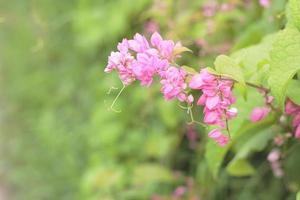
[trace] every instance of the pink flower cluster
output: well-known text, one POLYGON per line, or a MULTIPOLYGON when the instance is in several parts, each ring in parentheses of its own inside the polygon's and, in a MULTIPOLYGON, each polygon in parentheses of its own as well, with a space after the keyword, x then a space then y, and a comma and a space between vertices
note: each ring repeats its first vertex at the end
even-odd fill
POLYGON ((235 101, 232 91, 233 81, 229 80, 222 80, 217 76, 209 73, 207 69, 202 69, 199 74, 194 75, 189 83, 189 87, 193 89, 198 89, 202 90, 202 94, 197 103, 197 105, 204 105, 204 121, 206 124, 219 126, 219 128, 213 130, 209 133, 209 137, 215 140, 219 145, 223 146, 227 144, 229 140, 228 136, 222 134, 220 129, 225 129, 227 125, 226 120, 234 118, 237 114, 237 108, 229 108, 235 101))
POLYGON ((290 100, 288 99, 285 106, 285 111, 287 114, 292 116, 293 117, 292 126, 295 130, 295 136, 296 138, 300 138, 300 106, 297 105, 290 100))
POLYGON ((157 75, 160 77, 162 86, 161 90, 166 100, 177 98, 181 101, 185 101, 189 103, 193 102, 193 97, 185 92, 187 86, 185 82, 187 74, 184 69, 172 66, 174 59, 180 56, 175 52, 183 46, 179 43, 175 43, 171 40, 163 40, 161 36, 156 32, 152 34, 150 42, 143 36, 137 33, 132 40, 123 39, 123 41, 118 44, 118 52, 112 52, 108 60, 108 64, 104 72, 110 72, 115 69, 119 74, 119 76, 124 85, 129 85, 136 80, 140 80, 142 86, 151 86, 154 76, 157 75))

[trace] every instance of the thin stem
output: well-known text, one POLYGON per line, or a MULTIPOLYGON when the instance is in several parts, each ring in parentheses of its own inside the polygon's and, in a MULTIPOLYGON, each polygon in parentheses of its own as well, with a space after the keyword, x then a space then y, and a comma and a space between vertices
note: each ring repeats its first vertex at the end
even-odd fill
POLYGON ((113 101, 110 107, 111 110, 115 112, 120 113, 121 111, 122 110, 118 110, 114 109, 114 106, 117 100, 124 90, 126 86, 124 84, 123 86, 113 101))
POLYGON ((246 82, 246 86, 247 85, 254 88, 261 90, 267 93, 271 92, 270 91, 269 89, 262 86, 257 85, 252 83, 246 82))
POLYGON ((190 114, 191 121, 189 122, 187 122, 187 124, 191 124, 195 123, 200 125, 206 128, 207 126, 204 124, 198 121, 194 120, 193 112, 192 111, 192 107, 189 106, 187 111, 188 113, 189 114, 190 114))
MULTIPOLYGON (((245 82, 245 84, 249 86, 263 91, 267 93, 271 92, 270 91, 269 89, 259 85, 254 84, 249 82, 245 82)), ((220 79, 223 80, 227 80, 236 82, 238 82, 228 77, 220 76, 220 79)))

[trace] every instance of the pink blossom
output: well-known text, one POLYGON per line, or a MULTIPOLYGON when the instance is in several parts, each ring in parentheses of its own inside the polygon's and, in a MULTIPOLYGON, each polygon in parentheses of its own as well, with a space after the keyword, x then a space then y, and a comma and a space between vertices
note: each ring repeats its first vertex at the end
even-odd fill
POLYGON ((224 146, 228 143, 229 139, 228 136, 222 134, 220 130, 218 129, 213 129, 208 135, 208 137, 216 141, 220 146, 224 146))
POLYGON ((237 113, 237 109, 229 107, 235 102, 235 98, 233 96, 232 92, 232 88, 233 82, 230 80, 222 80, 213 74, 209 73, 207 69, 202 69, 199 74, 194 75, 189 83, 189 87, 193 89, 198 89, 202 90, 202 94, 197 103, 199 105, 204 105, 204 121, 206 124, 219 126, 221 128, 226 128, 226 120, 236 117, 237 113))
POLYGON ((155 32, 159 31, 159 24, 155 21, 151 20, 147 22, 146 21, 144 28, 145 32, 149 34, 153 34, 155 32))
POLYGON ((259 2, 261 6, 266 8, 270 6, 270 0, 259 0, 259 2))
MULTIPOLYGON (((137 33, 132 40, 123 39, 117 46, 118 50, 117 52, 112 52, 108 60, 108 64, 104 71, 106 72, 110 72, 115 69, 119 74, 119 76, 124 85, 128 85, 137 79, 141 81, 141 85, 146 86, 151 85, 154 75, 158 74, 161 78, 170 65, 170 61, 174 59, 174 49, 179 43, 175 44, 172 40, 163 40, 159 33, 156 32, 152 34, 150 44, 148 41, 143 35, 137 33)), ((181 98, 188 98, 181 94, 180 94, 181 98)), ((191 96, 188 100, 191 101, 191 96)))
POLYGON ((176 197, 180 197, 184 195, 186 192, 187 188, 184 186, 179 186, 175 189, 174 194, 176 197))
POLYGON ((286 113, 291 115, 292 114, 296 114, 300 112, 300 106, 299 106, 295 104, 290 100, 289 99, 286 101, 285 110, 286 113))
POLYGON ((138 53, 136 57, 137 57, 136 60, 133 61, 132 65, 132 69, 137 79, 141 81, 141 85, 146 86, 150 86, 152 82, 153 78, 153 77, 157 72, 162 70, 166 70, 169 64, 168 63, 166 60, 161 60, 155 56, 152 56, 146 53, 138 53))
POLYGON ((119 76, 124 85, 128 85, 132 83, 135 79, 135 76, 132 70, 132 63, 134 60, 134 58, 128 53, 122 52, 124 53, 116 52, 112 52, 108 60, 108 64, 105 69, 104 71, 107 73, 109 73, 114 69, 118 71, 119 72, 119 76))
POLYGON ((182 46, 181 43, 176 43, 175 45, 174 41, 170 40, 163 40, 159 33, 156 32, 152 34, 151 39, 151 43, 155 49, 156 48, 158 50, 161 57, 162 58, 166 59, 170 61, 172 60, 174 55, 173 54, 175 48, 178 48, 182 46))
POLYGON ((162 75, 162 78, 160 82, 162 85, 161 92, 163 93, 166 100, 170 100, 176 97, 181 101, 188 101, 191 103, 190 101, 193 101, 192 95, 188 97, 186 93, 185 92, 187 85, 185 82, 185 77, 186 79, 187 74, 184 69, 180 68, 173 67, 169 67, 162 75))
POLYGON ((138 53, 143 53, 150 48, 149 44, 146 38, 138 33, 136 34, 135 35, 133 40, 129 40, 128 42, 129 46, 130 49, 138 53))
POLYGON ((280 158, 280 151, 278 150, 273 150, 269 153, 267 158, 269 162, 275 162, 279 160, 280 158))
POLYGON ((294 103, 289 99, 286 102, 285 108, 285 112, 289 115, 290 115, 293 117, 292 124, 293 128, 295 128, 295 136, 296 138, 300 138, 300 106, 299 106, 294 103))
POLYGON ((270 108, 266 107, 256 107, 258 108, 254 108, 251 114, 250 119, 253 122, 258 122, 262 120, 267 116, 270 111, 270 108))
POLYGON ((273 173, 276 177, 281 177, 285 174, 284 173, 282 169, 281 162, 280 164, 281 152, 277 149, 275 149, 271 151, 268 155, 267 159, 270 163, 273 173))
POLYGON ((297 127, 297 128, 295 132, 295 136, 296 138, 300 138, 300 123, 297 127))

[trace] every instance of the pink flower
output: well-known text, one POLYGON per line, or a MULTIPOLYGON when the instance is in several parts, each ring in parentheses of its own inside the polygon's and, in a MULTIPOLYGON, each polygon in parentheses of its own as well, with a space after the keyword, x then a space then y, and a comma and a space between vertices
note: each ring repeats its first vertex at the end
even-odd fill
POLYGON ((293 118, 292 125, 295 129, 295 136, 296 138, 300 138, 300 106, 299 106, 294 103, 289 99, 286 102, 285 108, 285 112, 289 115, 291 115, 293 118))
POLYGON ((251 114, 250 119, 253 122, 258 122, 262 120, 267 116, 270 111, 270 108, 266 107, 256 107, 258 108, 254 108, 251 114))
POLYGON ((296 114, 300 112, 300 107, 292 102, 292 101, 288 99, 286 102, 285 108, 285 112, 288 114, 296 114))
POLYGON ((194 100, 192 96, 188 96, 185 92, 187 85, 185 82, 185 77, 186 79, 187 74, 184 69, 180 68, 173 67, 169 67, 162 75, 162 78, 160 82, 162 85, 161 92, 163 93, 166 100, 170 100, 176 97, 181 101, 186 101, 190 103, 194 100))
POLYGON ((151 39, 151 43, 155 49, 156 48, 158 50, 161 57, 161 58, 166 59, 168 59, 170 62, 173 58, 173 56, 174 48, 177 47, 181 46, 180 42, 175 44, 172 40, 163 40, 159 33, 156 32, 152 34, 151 39))
POLYGON ((197 105, 204 105, 204 123, 211 125, 217 125, 221 128, 226 128, 226 124, 225 121, 232 118, 236 117, 237 113, 237 109, 229 107, 235 102, 235 98, 233 96, 232 92, 232 88, 233 82, 229 80, 222 80, 213 74, 209 73, 207 69, 202 69, 199 74, 194 75, 189 83, 189 87, 193 89, 198 89, 202 90, 202 94, 197 103, 197 105))
POLYGON ((278 150, 273 150, 269 153, 267 158, 269 162, 275 162, 279 160, 280 158, 280 151, 278 150))
POLYGON ((259 2, 261 6, 266 8, 270 6, 270 0, 259 0, 259 2))
POLYGON ((128 42, 129 46, 130 49, 138 53, 143 53, 150 48, 149 44, 146 38, 138 33, 136 34, 135 35, 133 40, 129 40, 128 42))
POLYGON ((161 60, 155 56, 152 56, 146 53, 138 53, 136 57, 138 58, 134 61, 133 60, 132 69, 137 79, 141 81, 141 85, 146 86, 150 86, 152 82, 153 78, 153 77, 156 73, 167 69, 169 64, 166 60, 161 60))
POLYGON ((118 52, 112 52, 108 60, 108 64, 105 69, 104 71, 107 73, 109 73, 114 69, 118 71, 119 72, 119 76, 124 85, 128 85, 132 83, 135 79, 135 76, 132 70, 132 63, 134 59, 129 53, 125 52, 122 53, 118 52))
POLYGON ((297 127, 297 128, 295 132, 295 136, 296 138, 300 138, 300 123, 297 127))
POLYGON ((281 166, 280 160, 281 156, 281 152, 277 149, 275 149, 271 151, 268 155, 267 159, 270 163, 273 173, 276 177, 281 177, 285 174, 284 173, 281 166))
POLYGON ((228 136, 222 134, 220 130, 219 129, 215 129, 211 131, 208 135, 208 137, 214 140, 221 146, 225 146, 229 141, 229 140, 228 136))
POLYGON ((146 33, 151 34, 157 31, 159 31, 159 24, 155 21, 151 20, 147 22, 146 22, 144 26, 144 29, 146 33))

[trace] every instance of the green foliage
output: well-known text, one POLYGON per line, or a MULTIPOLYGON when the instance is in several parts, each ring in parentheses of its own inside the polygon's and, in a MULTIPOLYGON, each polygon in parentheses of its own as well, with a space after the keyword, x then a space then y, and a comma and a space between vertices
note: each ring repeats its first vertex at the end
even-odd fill
POLYGON ((300 81, 298 80, 291 80, 289 83, 287 90, 287 96, 295 103, 299 105, 300 105, 300 81))
POLYGON ((280 32, 274 44, 271 53, 270 73, 269 77, 269 84, 271 88, 272 93, 274 96, 280 108, 283 109, 284 104, 286 96, 288 84, 289 82, 297 72, 300 68, 299 64, 300 60, 300 54, 298 53, 300 50, 300 33, 297 29, 293 28, 288 28, 280 32))
POLYGON ((299 13, 300 7, 300 1, 298 0, 290 0, 289 2, 290 22, 296 27, 297 27, 300 32, 300 11, 299 13))
POLYGON ((245 83, 242 71, 240 67, 235 61, 228 57, 224 55, 221 55, 217 57, 214 63, 215 67, 217 72, 221 75, 227 76, 235 80, 239 83, 245 86, 245 83))
POLYGON ((228 173, 229 173, 234 176, 248 176, 253 175, 256 171, 252 165, 245 159, 234 159, 228 164, 227 169, 228 173))

